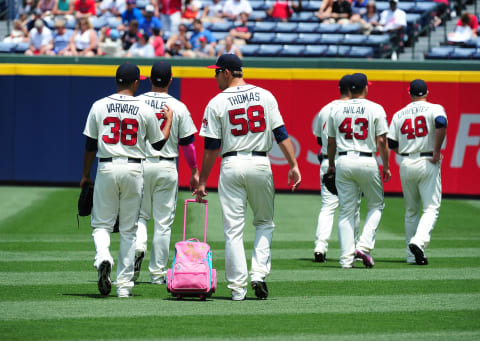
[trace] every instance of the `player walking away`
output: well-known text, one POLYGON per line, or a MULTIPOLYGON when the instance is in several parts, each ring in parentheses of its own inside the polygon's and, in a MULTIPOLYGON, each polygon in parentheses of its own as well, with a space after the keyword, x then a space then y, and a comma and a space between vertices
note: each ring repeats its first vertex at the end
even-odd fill
MULTIPOLYGON (((326 262, 326 254, 328 250, 328 243, 332 230, 335 211, 338 206, 338 199, 337 195, 331 193, 326 186, 322 185, 321 190, 322 206, 318 218, 314 254, 314 262, 326 262)), ((338 85, 340 94, 340 98, 329 103, 322 108, 318 114, 318 118, 314 127, 313 133, 317 137, 317 141, 320 147, 319 156, 320 166, 320 182, 328 168, 328 157, 327 153, 328 137, 326 133, 326 126, 328 118, 338 104, 351 98, 350 87, 350 83, 351 75, 345 75, 340 80, 338 85)), ((358 234, 358 228, 360 221, 360 203, 361 197, 359 194, 358 201, 358 205, 355 211, 355 241, 358 234)))
POLYGON ((167 122, 162 134, 154 110, 142 101, 133 97, 139 85, 140 71, 136 65, 127 63, 119 66, 116 72, 117 93, 96 101, 92 106, 88 116, 84 132, 87 138, 83 172, 80 186, 91 182, 90 171, 96 154, 99 162, 97 170, 91 218, 92 234, 96 250, 94 266, 98 271, 98 287, 101 295, 108 295, 111 290, 110 272, 114 262, 109 250, 111 233, 118 215, 119 217, 120 248, 118 257, 116 285, 118 298, 132 296, 135 249, 136 225, 139 213, 143 188, 143 161, 148 140, 156 150, 161 150, 169 136, 173 112, 166 106, 163 113, 167 122))
POLYGON ((427 84, 419 78, 410 83, 410 89, 411 103, 393 115, 388 136, 389 147, 402 156, 400 167, 400 175, 406 211, 405 216, 405 232, 407 248, 407 263, 415 263, 419 265, 427 265, 428 261, 424 253, 426 248, 430 241, 430 236, 438 217, 441 200, 441 161, 442 157, 440 150, 446 134, 447 120, 444 108, 440 105, 427 102, 427 84), (420 218, 420 203, 423 207, 423 213, 420 218))
POLYGON ((144 165, 144 191, 138 224, 136 246, 134 281, 138 279, 143 258, 147 249, 147 221, 151 219, 153 209, 154 229, 149 268, 152 283, 157 284, 165 283, 169 253, 171 230, 175 215, 178 187, 178 176, 176 160, 179 154, 178 149, 179 144, 192 172, 190 183, 191 190, 197 186, 199 177, 197 165, 196 153, 194 145, 194 135, 197 131, 192 120, 190 113, 184 104, 168 94, 168 90, 172 80, 171 64, 156 61, 151 70, 151 79, 152 87, 151 91, 137 97, 155 110, 158 120, 157 124, 161 127, 166 123, 161 110, 165 104, 173 110, 173 114, 170 137, 160 152, 147 145, 144 165))
POLYGON ((292 184, 292 192, 300 185, 301 177, 293 149, 275 99, 269 91, 246 83, 243 78, 242 62, 236 55, 226 54, 218 58, 216 64, 208 67, 215 69, 216 81, 221 92, 210 101, 205 110, 200 135, 205 137, 205 147, 199 185, 194 193, 198 202, 207 195, 205 183, 219 153, 223 157, 218 186, 219 198, 222 210, 225 239, 225 270, 228 287, 231 291, 232 300, 237 301, 246 299, 248 274, 243 242, 243 234, 247 203, 251 206, 254 215, 253 222, 255 233, 250 275, 252 288, 259 299, 267 299, 268 291, 265 279, 270 272, 271 260, 271 244, 274 226, 273 220, 274 206, 274 190, 271 166, 267 154, 272 147, 272 138, 275 138, 289 164, 288 182, 292 184))
POLYGON ((351 78, 351 91, 352 99, 340 103, 329 118, 327 124, 329 168, 327 173, 336 172, 336 183, 340 208, 338 227, 339 238, 341 250, 340 263, 343 268, 352 268, 355 257, 362 259, 364 264, 367 268, 373 267, 374 263, 371 253, 374 247, 376 230, 379 224, 384 206, 384 193, 377 163, 375 157, 377 146, 383 163, 383 180, 388 181, 390 177, 387 140, 386 136, 388 129, 385 112, 382 106, 367 99, 368 89, 367 77, 361 73, 354 73, 351 78), (356 200, 360 192, 364 193, 368 208, 366 220, 357 247, 355 247, 354 232, 356 200), (334 159, 338 150, 338 160, 334 159))

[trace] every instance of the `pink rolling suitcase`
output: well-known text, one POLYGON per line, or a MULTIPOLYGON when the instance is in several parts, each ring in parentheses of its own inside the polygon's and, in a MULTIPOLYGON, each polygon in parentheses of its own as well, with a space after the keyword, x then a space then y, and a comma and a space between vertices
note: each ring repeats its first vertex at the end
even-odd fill
POLYGON ((205 199, 205 216, 204 239, 201 243, 197 238, 185 240, 187 206, 189 202, 195 202, 195 199, 185 199, 183 240, 175 244, 175 252, 171 268, 168 269, 167 280, 167 291, 179 300, 183 297, 199 297, 202 301, 213 294, 216 290, 217 283, 216 278, 216 271, 212 265, 212 253, 210 247, 206 242, 208 201, 205 199))

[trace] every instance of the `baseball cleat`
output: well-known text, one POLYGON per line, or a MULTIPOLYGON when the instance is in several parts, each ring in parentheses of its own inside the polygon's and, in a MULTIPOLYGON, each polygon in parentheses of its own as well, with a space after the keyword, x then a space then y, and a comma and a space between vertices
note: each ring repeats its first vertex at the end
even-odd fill
POLYGON ((374 261, 372 257, 367 253, 363 252, 359 250, 355 250, 355 257, 358 258, 362 259, 364 265, 368 268, 372 268, 374 265, 374 261))
POLYGON ((263 281, 252 281, 251 284, 252 289, 254 289, 256 297, 259 299, 267 299, 268 295, 268 289, 266 283, 263 281))
POLYGON ((410 243, 409 246, 410 251, 414 254, 415 258, 415 261, 417 265, 428 265, 428 261, 420 247, 412 243, 410 243))
POLYGON ((323 253, 319 252, 315 252, 314 255, 314 262, 323 263, 327 262, 326 261, 326 255, 323 253))
POLYGON ((131 292, 129 291, 131 290, 125 289, 119 289, 117 292, 117 296, 120 298, 124 298, 131 297, 133 296, 131 292))
POLYGON ((112 284, 110 279, 111 265, 108 261, 103 261, 100 265, 98 269, 98 288, 101 294, 103 295, 107 295, 110 293, 112 284))
POLYGON ((141 265, 145 254, 142 250, 142 252, 136 253, 135 257, 134 268, 134 274, 131 281, 136 282, 139 277, 140 273, 141 265))

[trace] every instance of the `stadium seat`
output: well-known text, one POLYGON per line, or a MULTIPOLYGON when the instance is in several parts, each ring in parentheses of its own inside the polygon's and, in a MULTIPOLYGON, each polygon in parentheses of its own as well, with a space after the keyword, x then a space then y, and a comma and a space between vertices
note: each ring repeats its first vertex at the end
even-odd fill
POLYGON ((254 32, 274 32, 275 30, 276 23, 274 22, 269 21, 263 22, 264 21, 260 21, 255 23, 253 28, 254 32))
POLYGON ((350 45, 364 45, 368 37, 368 36, 360 34, 347 34, 344 36, 343 43, 343 44, 350 45))
POLYGON ((374 55, 374 50, 372 47, 366 46, 352 46, 348 54, 349 57, 358 58, 372 58, 374 55))
POLYGON ((229 32, 225 32, 225 31, 223 32, 212 32, 213 37, 218 41, 223 40, 228 34, 229 36, 229 32))
POLYGON ((75 18, 71 18, 66 20, 65 27, 68 29, 76 29, 77 22, 76 22, 75 18))
POLYGON ((260 45, 260 47, 258 51, 258 56, 263 57, 273 57, 278 56, 283 47, 281 46, 283 45, 269 45, 263 44, 265 45, 260 45))
POLYGON ((140 9, 140 10, 144 10, 146 6, 147 5, 151 2, 147 0, 136 0, 136 7, 140 9))
POLYGON ((263 10, 253 10, 250 15, 249 18, 249 20, 253 21, 264 20, 267 18, 266 12, 263 10))
POLYGON ((0 53, 9 53, 13 52, 16 45, 16 43, 10 42, 12 43, 4 42, 0 42, 0 53))
POLYGON ((377 13, 380 15, 381 12, 387 9, 389 9, 389 2, 387 1, 377 1, 376 3, 377 13))
POLYGON ((480 37, 475 37, 464 43, 465 47, 480 47, 480 37))
POLYGON ((456 47, 452 53, 449 55, 450 59, 471 59, 474 53, 476 53, 477 48, 466 48, 456 47))
POLYGON ((322 4, 322 1, 318 1, 313 0, 309 1, 305 1, 305 3, 302 2, 302 9, 306 11, 313 11, 315 12, 319 10, 322 4))
POLYGON ((15 45, 13 52, 18 53, 25 53, 25 51, 29 49, 29 43, 27 42, 23 42, 15 45))
POLYGON ((260 45, 256 44, 247 44, 245 45, 240 45, 239 47, 242 53, 242 55, 246 57, 251 56, 256 56, 260 47, 260 45))
POLYGON ((339 29, 338 30, 339 33, 351 33, 349 34, 356 33, 360 33, 362 28, 360 23, 347 23, 349 24, 340 25, 339 29))
POLYGON ((107 19, 103 17, 99 17, 91 16, 89 19, 90 24, 92 25, 94 29, 98 31, 100 29, 108 24, 107 19))
POLYGON ((113 28, 117 28, 121 23, 121 19, 120 19, 116 17, 111 17, 113 18, 108 18, 108 26, 113 29, 113 28))
POLYGON ((411 12, 415 5, 415 3, 413 2, 403 2, 399 1, 397 4, 397 8, 398 8, 406 12, 411 12))
POLYGON ((317 19, 314 15, 314 12, 306 11, 302 11, 300 12, 295 12, 289 19, 290 22, 310 22, 310 21, 314 22, 318 22, 318 17, 317 19))
POLYGON ((270 8, 272 4, 266 1, 262 0, 250 0, 249 2, 252 8, 252 10, 257 11, 261 11, 261 10, 265 11, 265 10, 270 8))
POLYGON ((435 13, 439 4, 436 2, 416 2, 413 7, 408 11, 412 13, 426 14, 431 13, 435 13))
POLYGON ((323 45, 307 45, 304 50, 303 55, 309 57, 320 57, 325 55, 327 48, 327 46, 323 45))
POLYGON ((322 34, 320 41, 321 44, 328 45, 334 45, 339 44, 343 41, 344 37, 344 34, 339 34, 333 33, 331 34, 322 34))
POLYGON ((438 47, 435 47, 430 50, 425 56, 426 59, 448 59, 450 55, 454 51, 454 47, 450 46, 442 46, 438 47))
POLYGON ((280 56, 287 57, 297 57, 302 56, 305 49, 305 46, 303 45, 284 45, 281 51, 280 52, 280 56))
POLYGON ((336 24, 332 24, 320 23, 322 24, 318 25, 317 32, 322 33, 334 33, 338 31, 340 27, 340 25, 336 24))
POLYGON ((275 36, 274 40, 273 38, 273 43, 278 44, 293 44, 296 42, 298 35, 297 33, 277 33, 275 36))
POLYGON ((278 33, 290 33, 297 32, 297 29, 298 23, 292 22, 277 22, 275 26, 274 31, 278 33))
POLYGON ((213 32, 229 32, 232 27, 233 27, 233 23, 229 21, 226 21, 222 22, 216 22, 212 23, 208 26, 208 30, 212 31, 213 32))
POLYGON ((275 33, 273 32, 255 32, 249 42, 251 43, 258 44, 267 44, 272 43, 275 37, 275 33))
POLYGON ((348 56, 348 54, 351 48, 351 46, 337 45, 329 45, 326 51, 325 56, 330 57, 344 57, 348 56))
POLYGON ((472 59, 479 60, 480 60, 480 51, 478 48, 475 53, 472 55, 472 59))
POLYGON ((297 43, 300 44, 318 44, 320 41, 322 36, 321 34, 311 33, 299 33, 297 39, 297 43))
POLYGON ((316 32, 319 25, 318 23, 310 22, 299 22, 297 26, 296 31, 299 33, 312 33, 316 32))

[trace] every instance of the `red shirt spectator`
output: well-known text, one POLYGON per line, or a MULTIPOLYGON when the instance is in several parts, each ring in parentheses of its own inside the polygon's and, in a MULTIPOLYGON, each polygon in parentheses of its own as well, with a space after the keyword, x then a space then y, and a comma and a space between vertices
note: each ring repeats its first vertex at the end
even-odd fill
POLYGON ((177 12, 181 12, 182 8, 182 0, 158 0, 158 3, 161 4, 160 13, 163 14, 170 15, 177 12))
MULTIPOLYGON (((478 19, 476 15, 469 13, 470 17, 470 21, 469 25, 472 30, 475 35, 479 27, 478 19)), ((462 26, 461 17, 457 22, 456 26, 462 26)))
POLYGON ((279 19, 286 21, 293 13, 292 7, 290 6, 290 2, 285 0, 276 0, 272 7, 266 11, 267 15, 271 16, 272 18, 279 19))
POLYGON ((91 15, 95 16, 96 15, 96 11, 95 0, 75 0, 74 7, 75 13, 76 11, 76 15, 78 18, 78 15, 83 16, 87 15, 87 16, 91 15))

